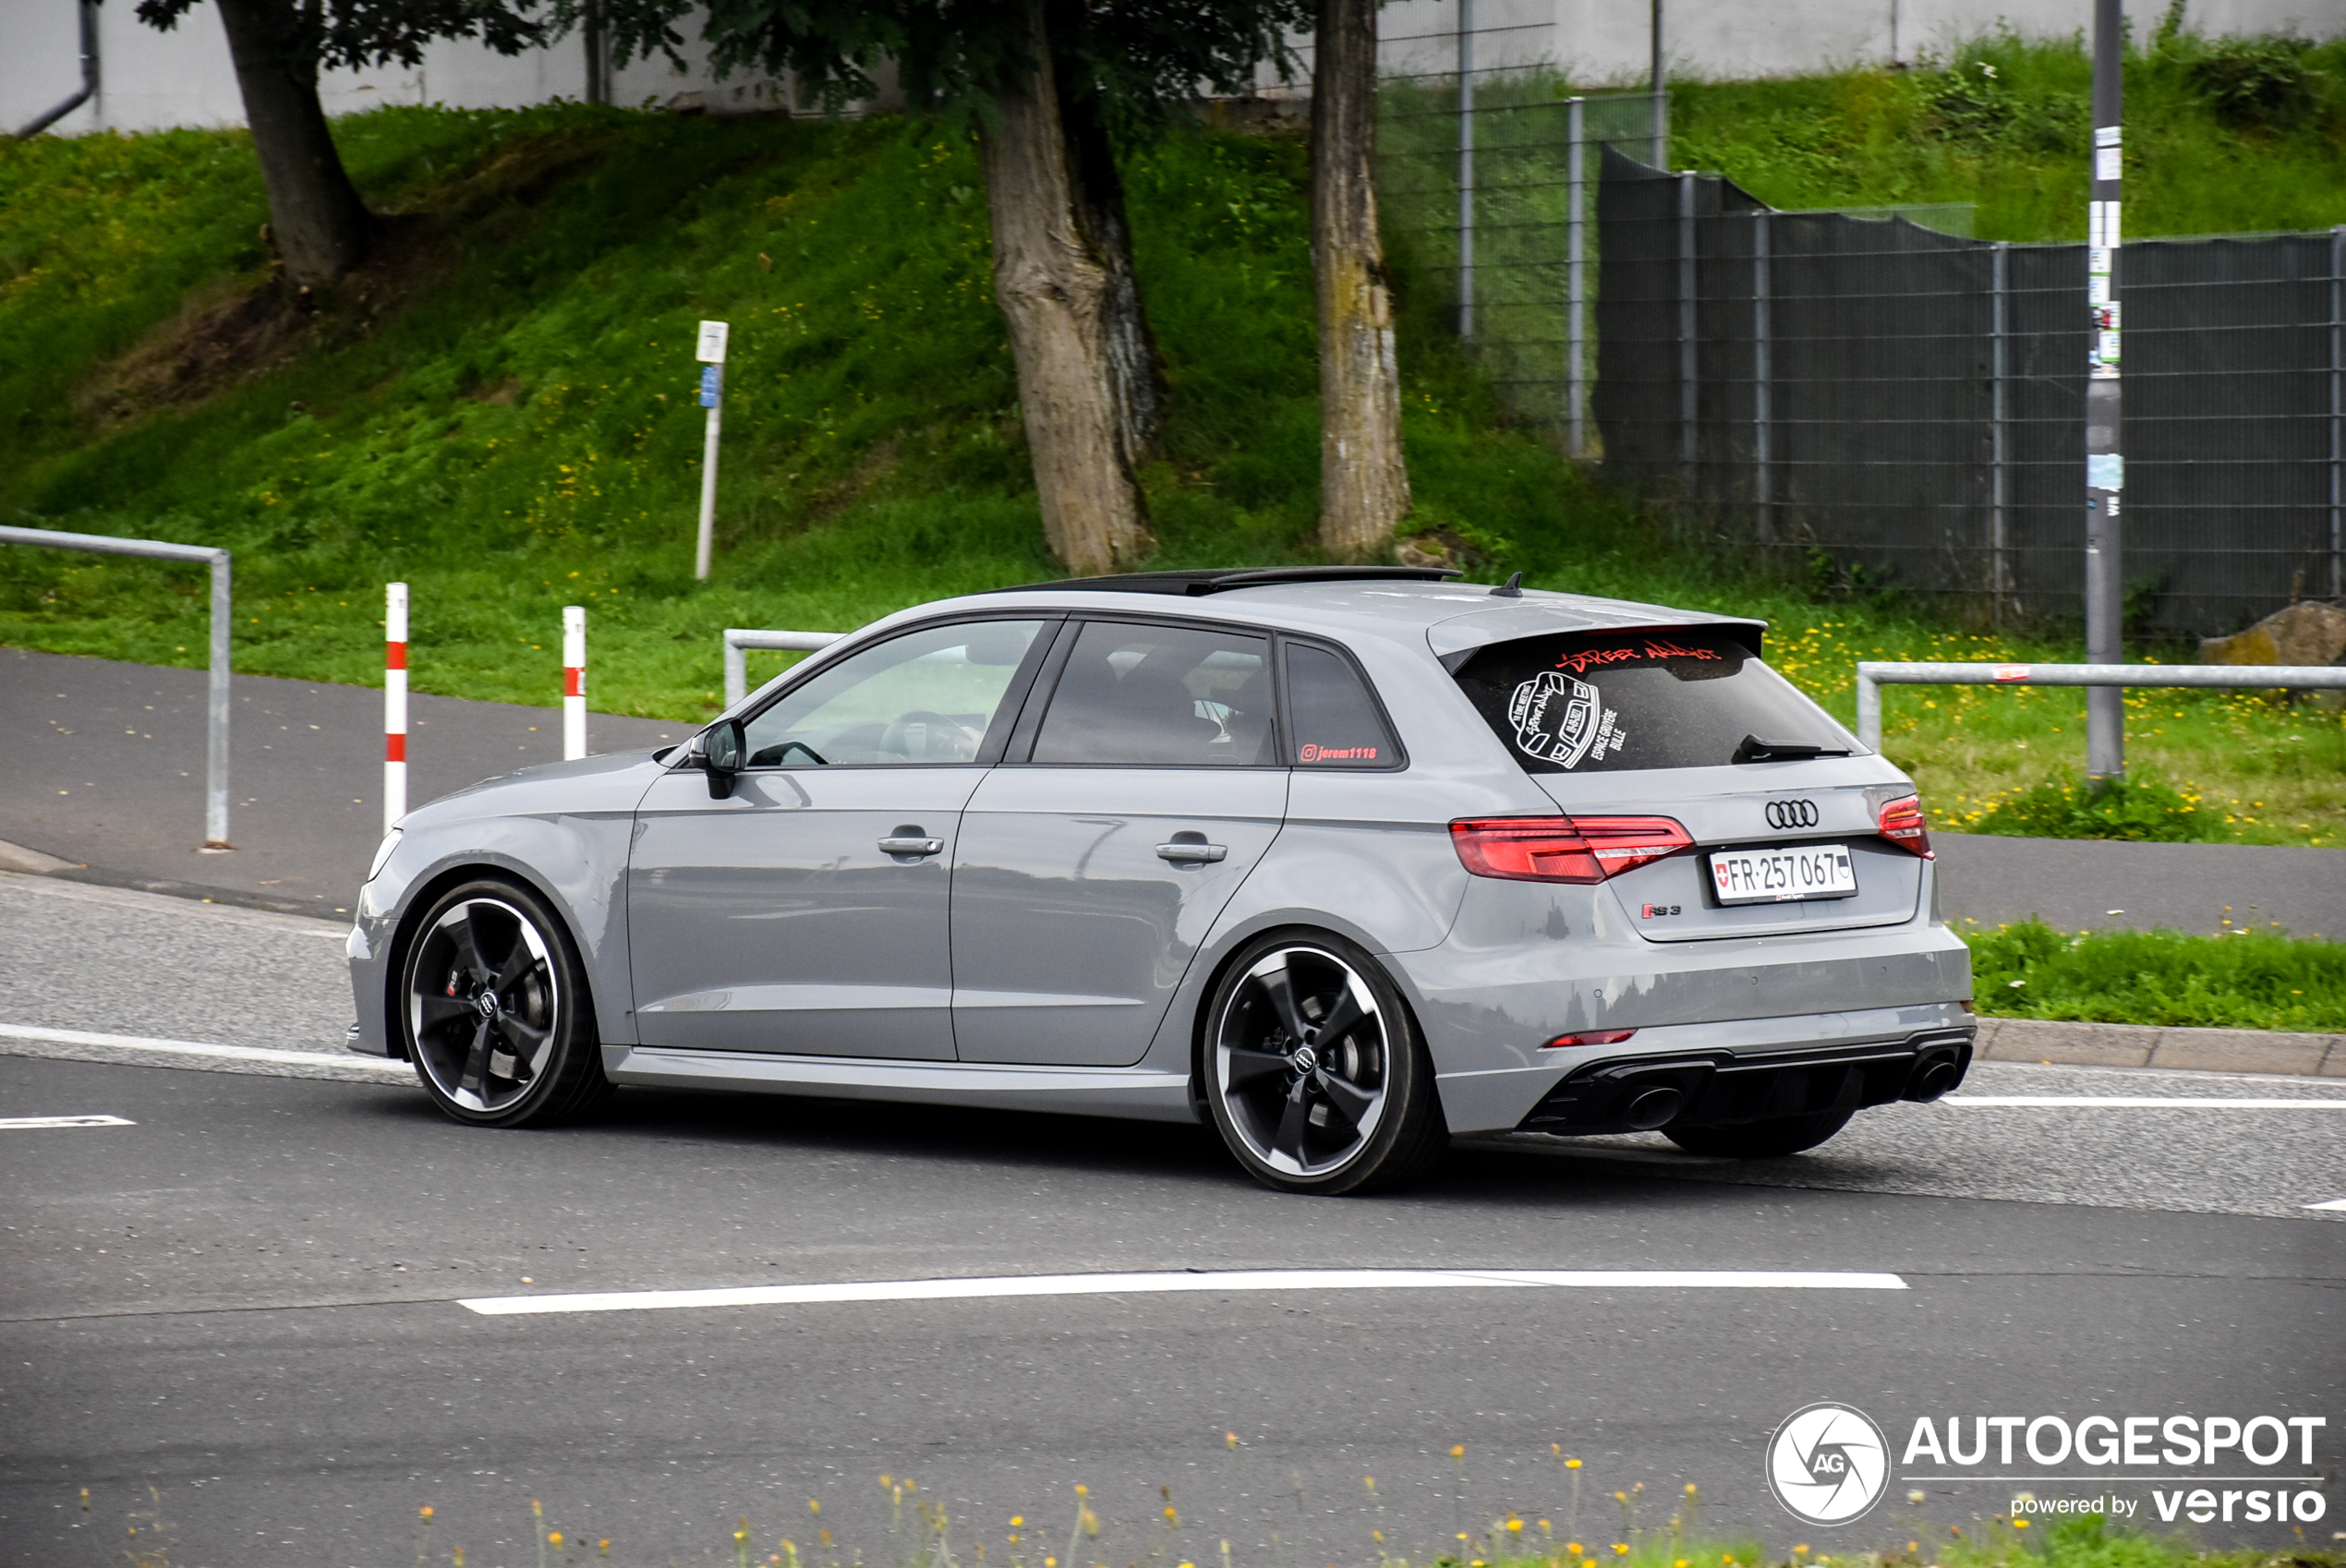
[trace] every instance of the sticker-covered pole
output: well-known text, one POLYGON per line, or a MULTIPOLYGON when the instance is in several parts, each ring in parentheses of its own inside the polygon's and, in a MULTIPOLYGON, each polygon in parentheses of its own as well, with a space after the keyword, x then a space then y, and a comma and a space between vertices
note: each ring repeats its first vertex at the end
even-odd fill
POLYGON ((703 367, 698 397, 707 413, 702 485, 695 552, 695 578, 706 582, 711 574, 713 549, 713 519, 716 499, 722 405, 723 370, 727 354, 729 323, 704 320, 698 324, 697 356, 703 367))
POLYGON ((383 824, 386 833, 406 812, 408 585, 392 582, 386 588, 384 712, 385 742, 383 824))
MULTIPOLYGON (((2086 661, 2095 664, 2122 663, 2123 600, 2122 500, 2124 482, 2121 385, 2120 250, 2122 235, 2122 13, 2121 0, 2096 0, 2092 100, 2094 130, 2087 240, 2090 328, 2086 404, 2086 661)), ((2097 687, 2087 692, 2087 775, 2090 785, 2121 778, 2123 772, 2123 693, 2116 687, 2097 687)))
POLYGON ((568 761, 586 756, 586 711, 585 692, 586 662, 586 625, 584 607, 571 605, 563 609, 562 653, 564 670, 563 723, 563 756, 568 761))

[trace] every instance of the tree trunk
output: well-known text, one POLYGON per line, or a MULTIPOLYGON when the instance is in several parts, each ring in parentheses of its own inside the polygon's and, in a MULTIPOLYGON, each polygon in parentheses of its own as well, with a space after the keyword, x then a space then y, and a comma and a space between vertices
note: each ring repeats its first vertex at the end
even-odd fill
POLYGON ((364 259, 373 222, 341 163, 318 97, 316 46, 291 0, 219 0, 219 6, 270 206, 272 235, 292 283, 318 287, 336 281, 364 259))
POLYGON ((1131 563, 1154 547, 1131 448, 1121 437, 1129 419, 1113 367, 1109 321, 1110 271, 1088 235, 1078 207, 1040 0, 1029 0, 1021 9, 1019 53, 1034 64, 1032 73, 996 92, 994 123, 981 130, 981 151, 987 189, 998 303, 1005 314, 1018 370, 1021 401, 1046 537, 1054 552, 1071 573, 1092 576, 1131 563))
POLYGON ((1136 466, 1151 453, 1163 428, 1166 392, 1161 357, 1142 301, 1134 269, 1124 191, 1114 158, 1112 141, 1094 96, 1069 91, 1061 73, 1058 97, 1076 208, 1094 251, 1107 271, 1107 291, 1105 301, 1107 351, 1118 404, 1121 441, 1128 461, 1136 466))
POLYGON ((1318 537, 1330 558, 1349 562, 1384 560, 1391 550, 1395 527, 1411 505, 1400 434, 1398 385, 1390 292, 1380 239, 1374 189, 1377 0, 1322 0, 1317 25, 1312 118, 1312 235, 1320 346, 1323 501, 1318 537))

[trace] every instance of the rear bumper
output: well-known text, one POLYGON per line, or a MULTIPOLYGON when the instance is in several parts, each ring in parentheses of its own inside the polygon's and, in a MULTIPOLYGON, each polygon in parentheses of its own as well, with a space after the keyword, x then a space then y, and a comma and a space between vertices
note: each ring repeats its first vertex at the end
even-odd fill
POLYGON ((1852 1111, 1903 1100, 1929 1102, 1959 1086, 1972 1060, 1976 1026, 1914 1032, 1901 1040, 1785 1050, 1638 1055, 1592 1061, 1570 1072, 1533 1106, 1516 1130, 1581 1135, 1732 1125, 1838 1110, 1852 1111))

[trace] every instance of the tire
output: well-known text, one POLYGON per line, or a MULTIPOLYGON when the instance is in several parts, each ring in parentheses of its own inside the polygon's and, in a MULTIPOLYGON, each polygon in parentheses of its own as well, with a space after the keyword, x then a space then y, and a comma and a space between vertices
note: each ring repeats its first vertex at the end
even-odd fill
POLYGON ((599 1107, 613 1091, 604 1075, 584 965, 562 920, 536 894, 510 881, 484 878, 449 888, 426 907, 401 966, 398 1028, 420 1082, 438 1108, 456 1122, 481 1127, 546 1127, 575 1119, 599 1107))
POLYGON ((1407 1006, 1384 971, 1358 946, 1324 933, 1267 935, 1248 945, 1227 969, 1203 1016, 1200 1072, 1204 1099, 1217 1130, 1239 1164, 1263 1186, 1287 1192, 1334 1195, 1393 1188, 1422 1175, 1438 1158, 1448 1141, 1428 1056, 1407 1006))
POLYGON ((1663 1135, 1687 1152, 1694 1154, 1738 1159, 1760 1159, 1784 1156, 1809 1150, 1832 1139, 1845 1127, 1855 1113, 1850 1110, 1833 1110, 1735 1125, 1680 1129, 1663 1128, 1663 1135))

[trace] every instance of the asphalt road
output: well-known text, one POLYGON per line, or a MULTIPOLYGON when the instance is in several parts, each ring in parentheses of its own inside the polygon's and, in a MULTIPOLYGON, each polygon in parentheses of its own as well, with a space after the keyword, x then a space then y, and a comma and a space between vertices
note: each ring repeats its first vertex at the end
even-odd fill
MULTIPOLYGON (((1956 1105, 1885 1107, 1815 1154, 1755 1167, 1691 1160, 1619 1140, 1463 1146, 1421 1189, 1374 1200, 1304 1200, 1254 1189, 1198 1129, 786 1100, 629 1092, 597 1124, 551 1133, 479 1133, 443 1123, 411 1086, 0 1055, 0 1118, 107 1115, 129 1125, 0 1128, 0 1563, 111 1562, 161 1512, 175 1565, 405 1563, 426 1503, 438 1562, 457 1543, 476 1568, 532 1563, 530 1500, 572 1535, 611 1538, 614 1562, 732 1560, 733 1521, 747 1516, 758 1562, 788 1536, 827 1568, 805 1502, 818 1497, 842 1563, 895 1560, 883 1473, 948 1511, 962 1563, 1063 1554, 1082 1482, 1105 1528, 1078 1561, 1215 1563, 1222 1538, 1246 1568, 1370 1562, 1376 1525, 1409 1558, 1515 1508, 1602 1543, 1620 1534, 1609 1492, 1636 1484, 1646 1526, 1696 1482, 1708 1530, 1839 1552, 1877 1548, 1997 1512, 2021 1485, 1900 1465, 1888 1500, 1855 1526, 1797 1525, 1764 1491, 1760 1454, 1779 1420, 1819 1399, 1854 1404, 1902 1444, 1917 1416, 2326 1416, 2311 1475, 2346 1457, 2346 1214, 2304 1208, 2346 1196, 2345 1083, 1988 1065, 1966 1093, 2316 1102, 2279 1109, 1956 1105), (1199 1292, 481 1316, 458 1303, 478 1297, 1065 1272, 1381 1268, 1890 1272, 1902 1290, 1636 1288, 1199 1292), (1549 1444, 1587 1461, 1578 1518, 1549 1444), (1164 1486, 1182 1524, 1166 1537, 1164 1486)), ((347 1018, 329 926, 28 877, 0 880, 0 1024, 296 1047, 347 1018)), ((2151 1502, 2152 1478, 2110 1482, 2072 1462, 2026 1490, 2151 1502)), ((2282 1546, 2286 1529, 2237 1524, 2207 1536, 2282 1546)), ((2346 1526, 2336 1501, 2308 1537, 2346 1526)))
MULTIPOLYGON (((0 648, 0 839, 86 866, 98 880, 328 914, 345 905, 381 837, 381 692, 364 688, 239 675, 234 683, 232 853, 201 852, 205 678, 204 672, 0 648)), ((2097 843, 1938 833, 1944 911, 1992 924, 2039 915, 2063 931, 2115 925, 2209 932, 2276 924, 2302 935, 2346 935, 2346 850, 2252 846, 2097 843)), ((411 698, 410 801, 417 804, 497 773, 561 755, 557 711, 421 695, 411 698)), ((596 752, 657 747, 690 732, 686 725, 597 714, 590 718, 589 747, 596 752)))

